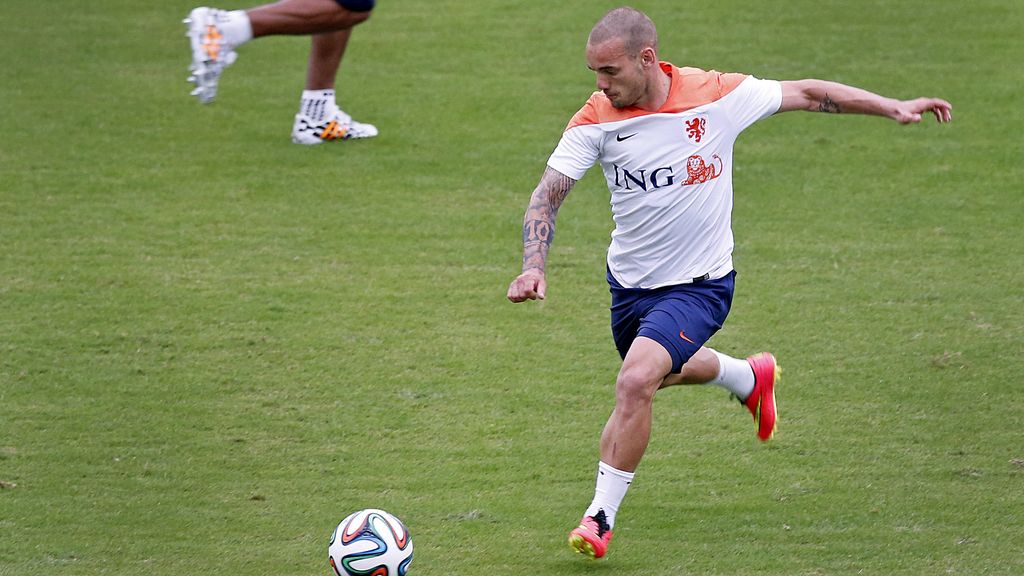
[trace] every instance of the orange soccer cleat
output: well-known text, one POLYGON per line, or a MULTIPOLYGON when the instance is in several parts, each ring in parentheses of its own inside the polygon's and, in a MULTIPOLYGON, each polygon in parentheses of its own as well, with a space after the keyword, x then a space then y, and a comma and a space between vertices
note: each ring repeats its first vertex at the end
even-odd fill
POLYGON ((578 527, 570 532, 568 540, 571 547, 577 552, 595 559, 603 557, 607 551, 608 545, 612 537, 612 532, 606 521, 604 510, 599 510, 595 516, 585 516, 578 527))
POLYGON ((758 437, 762 442, 771 439, 776 428, 777 412, 774 390, 775 381, 779 379, 781 370, 772 354, 767 352, 762 353, 746 358, 753 371, 755 378, 755 385, 751 394, 743 403, 751 412, 758 427, 757 432, 758 437))

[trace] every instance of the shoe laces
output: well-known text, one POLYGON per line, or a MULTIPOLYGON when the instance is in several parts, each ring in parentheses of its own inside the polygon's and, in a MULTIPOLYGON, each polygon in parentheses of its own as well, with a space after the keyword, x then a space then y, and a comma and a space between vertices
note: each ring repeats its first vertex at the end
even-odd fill
POLYGON ((591 517, 597 526, 598 531, 597 532, 599 538, 603 538, 604 534, 610 530, 610 527, 607 522, 607 517, 602 507, 596 514, 591 517))

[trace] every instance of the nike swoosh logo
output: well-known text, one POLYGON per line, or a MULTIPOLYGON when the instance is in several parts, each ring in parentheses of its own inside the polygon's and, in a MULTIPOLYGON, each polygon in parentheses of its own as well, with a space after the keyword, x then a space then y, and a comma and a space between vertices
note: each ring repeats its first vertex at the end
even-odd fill
POLYGON ((696 344, 692 340, 685 335, 684 331, 680 331, 679 336, 684 340, 692 344, 696 344))
POLYGON ((632 133, 634 134, 626 135, 627 136, 617 135, 615 139, 619 142, 621 142, 628 139, 633 137, 634 136, 638 134, 636 133, 632 133))

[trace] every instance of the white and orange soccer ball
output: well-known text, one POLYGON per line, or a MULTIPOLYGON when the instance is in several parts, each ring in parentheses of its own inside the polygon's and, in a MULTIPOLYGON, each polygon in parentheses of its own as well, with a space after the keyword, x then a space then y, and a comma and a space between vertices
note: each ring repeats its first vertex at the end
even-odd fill
POLYGON ((366 509, 351 514, 338 525, 331 538, 328 549, 330 564, 337 576, 405 576, 413 555, 413 545, 410 534, 404 525, 398 518, 387 512, 379 509, 366 509))

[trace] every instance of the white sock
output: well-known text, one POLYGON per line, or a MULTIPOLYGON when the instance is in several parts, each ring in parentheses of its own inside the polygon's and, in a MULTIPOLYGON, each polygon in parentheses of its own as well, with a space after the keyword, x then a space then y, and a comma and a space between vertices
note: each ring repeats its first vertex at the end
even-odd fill
POLYGON ((303 90, 300 106, 300 113, 314 121, 318 122, 334 115, 337 110, 337 106, 335 100, 335 93, 333 89, 327 89, 323 90, 303 90))
POLYGON ((742 400, 746 400, 753 391, 755 384, 755 380, 753 370, 748 362, 743 359, 739 359, 724 355, 715 350, 709 348, 717 357, 720 363, 720 372, 709 384, 718 385, 728 390, 742 400))
POLYGON ((608 465, 603 462, 599 462, 594 499, 584 515, 593 516, 597 514, 599 510, 603 510, 610 530, 614 525, 616 513, 636 473, 622 471, 608 465))
POLYGON ((233 11, 220 11, 218 14, 218 25, 224 37, 225 43, 233 48, 245 43, 252 39, 253 35, 251 23, 247 13, 243 10, 235 10, 233 11))

